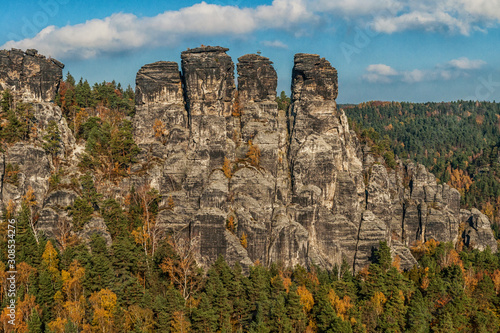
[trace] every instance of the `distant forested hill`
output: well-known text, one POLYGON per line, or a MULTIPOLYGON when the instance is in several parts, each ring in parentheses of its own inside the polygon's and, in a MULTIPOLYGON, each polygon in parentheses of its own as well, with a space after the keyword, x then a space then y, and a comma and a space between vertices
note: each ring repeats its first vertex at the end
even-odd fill
POLYGON ((497 224, 500 222, 500 169, 498 152, 500 133, 500 103, 464 101, 435 103, 407 103, 374 101, 355 105, 344 105, 344 109, 351 122, 351 127, 358 132, 363 141, 373 143, 390 164, 393 153, 403 159, 408 158, 424 164, 442 183, 446 183, 458 189, 462 195, 462 203, 467 207, 477 206, 497 224))

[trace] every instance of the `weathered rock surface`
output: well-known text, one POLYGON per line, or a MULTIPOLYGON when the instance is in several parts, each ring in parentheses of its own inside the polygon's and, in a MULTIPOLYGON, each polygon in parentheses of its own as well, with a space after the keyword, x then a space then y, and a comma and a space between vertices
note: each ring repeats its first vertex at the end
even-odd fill
POLYGON ((0 90, 10 89, 16 94, 30 100, 45 101, 49 101, 54 100, 60 82, 62 78, 62 70, 65 66, 58 61, 38 54, 38 50, 30 49, 25 52, 15 49, 9 51, 5 50, 0 50, 0 90))
POLYGON ((199 242, 197 255, 201 263, 209 263, 222 253, 230 262, 241 261, 246 265, 257 260, 263 263, 281 261, 290 265, 315 263, 330 268, 346 260, 356 271, 368 264, 373 250, 381 240, 387 241, 393 253, 401 258, 401 266, 407 269, 416 263, 408 248, 412 243, 433 238, 439 241, 461 241, 462 236, 458 234, 460 223, 467 220, 470 226, 464 238, 473 245, 483 240, 495 251, 497 246, 490 236, 489 225, 475 212, 461 216, 459 208, 460 197, 457 191, 445 185, 437 184, 435 178, 420 165, 400 163, 396 170, 390 170, 366 147, 361 147, 354 133, 350 131, 344 111, 338 110, 335 100, 338 93, 337 72, 328 61, 316 55, 296 54, 293 72, 292 105, 288 111, 279 110, 275 101, 277 76, 270 60, 258 55, 244 55, 237 60, 238 88, 234 87, 233 64, 225 49, 218 47, 203 47, 182 52, 182 74, 178 72, 176 64, 161 62, 145 66, 138 72, 137 91, 136 139, 145 140, 142 129, 151 129, 152 118, 163 119, 173 112, 170 106, 175 104, 176 117, 165 122, 168 133, 175 125, 182 134, 173 146, 148 134, 148 139, 161 147, 163 164, 149 174, 149 182, 157 184, 164 198, 173 197, 176 207, 159 217, 165 228, 178 231, 199 242), (244 235, 247 239, 247 247, 238 246, 238 240, 244 235), (259 155, 257 164, 249 157, 257 151, 259 155), (184 94, 178 92, 183 81, 184 94))
MULTIPOLYGON (((335 100, 338 94, 337 72, 328 61, 316 55, 296 54, 292 79, 292 104, 288 110, 279 110, 276 101, 277 75, 270 60, 259 55, 244 55, 237 60, 238 87, 235 86, 234 65, 225 48, 207 46, 182 52, 181 72, 177 63, 162 61, 143 66, 136 76, 136 113, 133 119, 135 140, 141 149, 137 164, 131 168, 132 175, 117 186, 116 193, 146 184, 158 190, 162 198, 158 221, 164 232, 171 232, 191 243, 200 264, 207 265, 223 254, 230 263, 240 262, 245 270, 256 261, 266 264, 279 261, 289 265, 320 265, 329 269, 346 261, 357 272, 368 264, 373 251, 382 240, 388 243, 394 256, 400 256, 402 269, 417 264, 408 247, 416 242, 430 240, 461 242, 476 248, 498 250, 487 217, 476 210, 460 210, 460 195, 455 189, 437 183, 435 177, 419 164, 398 161, 396 169, 390 169, 368 147, 360 145, 355 134, 350 130, 344 111, 338 109, 335 100)), ((66 209, 79 195, 70 188, 51 189, 48 181, 55 168, 54 163, 44 150, 35 144, 16 144, 0 156, 0 194, 4 206, 11 200, 17 203, 30 187, 34 190, 39 214, 38 229, 55 238, 62 223, 71 219, 66 209), (17 181, 5 176, 7 164, 18 166, 17 181)), ((58 77, 51 66, 39 68, 47 73, 17 75, 25 59, 31 57, 42 63, 50 61, 37 55, 15 51, 1 51, 0 82, 28 92, 35 102, 37 122, 43 130, 52 119, 57 123, 63 138, 65 152, 60 157, 71 166, 77 163, 70 151, 77 147, 59 108, 38 101, 52 98, 57 80, 47 79, 39 88, 32 86, 33 76, 58 77)), ((97 214, 77 233, 86 240, 97 231, 111 241, 103 220, 97 214)))

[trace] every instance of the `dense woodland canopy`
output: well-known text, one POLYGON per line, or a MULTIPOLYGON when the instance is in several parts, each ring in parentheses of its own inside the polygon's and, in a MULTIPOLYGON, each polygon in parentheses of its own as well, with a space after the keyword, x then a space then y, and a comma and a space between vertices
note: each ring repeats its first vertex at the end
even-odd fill
MULTIPOLYGON (((221 256, 206 272, 197 267, 193 255, 193 244, 172 236, 154 240, 155 223, 159 208, 160 193, 150 188, 131 188, 124 206, 100 190, 99 182, 126 177, 138 153, 129 119, 133 113, 134 97, 131 88, 124 90, 114 82, 90 85, 81 79, 77 84, 69 74, 56 99, 76 138, 86 145, 79 165, 81 176, 67 184, 60 181, 65 170, 60 164, 50 181, 50 187, 72 186, 80 195, 68 209, 77 230, 97 214, 102 217, 111 235, 111 245, 103 237, 94 235, 88 245, 68 230, 68 221, 58 221, 60 232, 52 240, 34 231, 34 196, 29 190, 24 197, 19 211, 10 206, 3 211, 4 219, 17 218, 17 285, 16 332, 404 332, 491 332, 499 330, 500 256, 487 250, 483 252, 432 241, 414 244, 412 251, 420 264, 409 271, 401 271, 398 257, 392 258, 388 245, 382 242, 372 256, 372 263, 354 276, 347 263, 330 271, 315 267, 283 267, 279 262, 266 267, 257 262, 246 272, 237 264, 231 268, 221 256)), ((444 104, 366 104, 347 110, 360 137, 385 158, 388 166, 395 166, 395 154, 414 159, 429 166, 441 181, 450 182, 465 194, 464 204, 494 204, 500 193, 487 192, 482 185, 482 173, 496 175, 496 143, 499 106, 493 103, 460 103, 444 104), (465 180, 465 173, 472 183, 467 187, 453 182, 465 180), (452 139, 458 133, 465 138, 452 139), (423 135, 424 130, 436 135, 423 135)), ((30 104, 14 103, 7 91, 2 97, 0 138, 2 145, 35 138, 36 130, 30 122, 30 104)), ((0 317, 0 332, 14 332, 13 327, 8 325, 6 285, 7 259, 7 223, 1 223, 0 298, 4 309, 0 317)), ((61 139, 57 127, 51 125, 43 139, 43 148, 57 161, 61 139)), ((17 182, 16 165, 6 171, 5 181, 17 182)), ((290 102, 283 93, 278 100, 280 108, 287 108, 290 102)))
POLYGON ((343 106, 347 115, 351 120, 351 126, 358 134, 363 142, 369 142, 375 151, 384 156, 387 163, 391 167, 395 166, 394 155, 402 159, 410 159, 423 164, 442 182, 458 189, 462 196, 462 205, 467 208, 478 207, 494 222, 493 226, 497 237, 500 220, 500 103, 490 102, 459 101, 443 103, 410 103, 388 102, 369 102, 354 106, 350 105, 343 106))

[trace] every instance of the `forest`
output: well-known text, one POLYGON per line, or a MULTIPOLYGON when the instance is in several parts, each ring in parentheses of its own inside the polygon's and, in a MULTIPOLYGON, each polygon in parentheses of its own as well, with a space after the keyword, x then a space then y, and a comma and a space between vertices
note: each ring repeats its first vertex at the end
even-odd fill
MULTIPOLYGON (((17 280, 16 326, 9 325, 8 293, 9 223, 1 223, 0 266, 1 332, 359 332, 491 332, 499 330, 500 255, 487 250, 482 252, 465 247, 431 240, 413 245, 411 251, 420 264, 407 271, 400 269, 400 257, 392 257, 388 246, 384 241, 373 251, 371 264, 353 275, 349 262, 328 271, 313 264, 309 267, 285 267, 278 262, 267 267, 258 261, 247 270, 237 263, 232 267, 221 257, 206 271, 195 263, 193 244, 173 235, 154 241, 155 219, 159 210, 160 194, 152 188, 131 188, 124 207, 97 186, 98 178, 113 180, 126 176, 139 151, 133 139, 130 117, 134 111, 134 94, 131 88, 124 89, 113 81, 91 86, 82 79, 77 83, 69 73, 55 101, 60 106, 75 137, 86 145, 79 165, 81 176, 63 182, 64 165, 57 164, 61 147, 61 138, 57 126, 50 127, 43 139, 43 147, 58 167, 49 181, 52 188, 71 187, 80 195, 68 209, 75 229, 80 228, 98 213, 103 219, 112 239, 94 235, 88 243, 72 234, 68 221, 58 221, 58 234, 51 239, 34 229, 34 195, 29 191, 23 196, 21 207, 7 206, 3 213, 3 221, 16 220, 16 258, 17 280)), ((457 188, 464 195, 464 206, 479 204, 486 213, 489 204, 494 208, 498 199, 496 173, 497 167, 499 110, 496 103, 455 102, 434 104, 374 103, 344 107, 359 138, 385 159, 388 167, 394 166, 397 158, 411 158, 428 166, 440 180, 457 188)), ((2 94, 0 138, 2 147, 20 141, 31 141, 37 134, 30 105, 13 102, 10 93, 2 94)), ((19 171, 12 165, 6 167, 5 181, 16 184, 19 171)), ((283 92, 277 100, 280 108, 287 108, 291 101, 283 92)), ((488 215, 498 219, 496 208, 488 215)))
POLYGON ((355 130, 362 142, 369 142, 375 152, 383 155, 389 167, 395 166, 394 156, 419 162, 427 167, 437 178, 439 182, 447 184, 457 189, 462 197, 462 205, 467 208, 477 207, 493 221, 493 226, 498 238, 498 225, 500 221, 500 166, 499 162, 500 128, 500 104, 493 102, 461 101, 436 103, 408 103, 375 101, 354 105, 341 105, 351 121, 351 128, 355 130))

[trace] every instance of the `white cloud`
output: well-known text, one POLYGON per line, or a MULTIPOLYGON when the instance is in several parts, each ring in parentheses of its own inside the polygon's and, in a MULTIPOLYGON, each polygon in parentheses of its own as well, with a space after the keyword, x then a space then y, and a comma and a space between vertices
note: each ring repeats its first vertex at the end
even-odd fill
POLYGON ((469 35, 472 31, 481 30, 496 25, 500 22, 500 0, 421 0, 417 1, 411 0, 394 0, 397 4, 391 7, 388 6, 384 12, 372 15, 371 27, 377 32, 388 33, 393 33, 408 30, 421 30, 431 32, 441 32, 458 33, 464 35, 469 35), (398 8, 398 10, 391 10, 391 8, 398 8))
POLYGON ((384 83, 388 83, 392 82, 391 77, 399 75, 399 74, 396 70, 389 66, 384 64, 372 64, 367 67, 366 70, 367 73, 363 75, 363 78, 370 82, 374 83, 379 82, 384 83))
POLYGON ((432 78, 433 77, 433 73, 424 71, 423 70, 415 69, 415 70, 404 72, 401 80, 408 83, 414 83, 421 82, 427 79, 428 80, 432 78))
POLYGON ((269 47, 275 48, 288 49, 288 45, 284 44, 284 43, 278 40, 274 40, 272 41, 264 41, 260 43, 263 45, 269 47))
POLYGON ((394 82, 417 83, 426 81, 447 80, 469 77, 471 73, 480 69, 487 63, 482 60, 471 60, 465 57, 451 60, 444 64, 438 64, 432 69, 416 69, 404 71, 399 71, 385 64, 374 64, 370 65, 365 69, 365 73, 362 77, 369 82, 374 83, 389 83, 394 82))
POLYGON ((431 32, 440 31, 458 32, 465 35, 468 35, 470 31, 470 24, 449 14, 450 13, 439 11, 433 12, 413 11, 398 16, 388 17, 376 17, 373 22, 372 27, 375 31, 387 33, 392 33, 407 30, 423 30, 431 32))
POLYGON ((460 57, 462 58, 454 59, 448 62, 449 65, 454 68, 466 70, 474 69, 478 69, 487 63, 482 60, 471 60, 465 57, 460 57))
POLYGON ((309 0, 309 5, 312 10, 316 12, 325 12, 340 13, 347 16, 376 15, 384 13, 397 13, 402 8, 403 4, 401 1, 395 0, 348 0, 350 1, 342 0, 309 0))
POLYGON ((233 5, 219 5, 203 2, 173 11, 167 11, 152 17, 141 17, 128 13, 117 13, 103 19, 95 19, 79 24, 61 27, 51 26, 45 28, 34 37, 5 43, 0 48, 37 48, 44 54, 62 58, 75 57, 89 58, 104 53, 134 50, 146 47, 170 46, 185 38, 211 36, 241 36, 260 30, 280 29, 292 32, 296 35, 304 35, 316 27, 324 25, 311 26, 310 23, 321 23, 325 17, 334 17, 349 20, 357 20, 362 25, 368 24, 374 31, 389 34, 409 30, 421 30, 431 32, 443 32, 467 35, 476 30, 484 30, 500 23, 500 0, 320 0, 273 0, 272 5, 261 5, 254 8, 244 7, 245 1, 235 1, 233 5))
POLYGON ((69 57, 90 58, 102 53, 119 52, 145 47, 168 46, 173 44, 186 37, 248 34, 260 29, 291 29, 305 23, 314 21, 317 17, 305 7, 304 0, 274 0, 272 5, 264 5, 253 8, 241 8, 234 6, 225 6, 210 4, 203 2, 175 11, 167 11, 156 16, 140 18, 132 14, 124 13, 117 13, 103 19, 93 19, 81 24, 60 27, 50 26, 39 32, 35 37, 24 39, 20 41, 10 41, 1 46, 2 49, 18 48, 22 49, 35 48, 44 54, 65 59, 69 57))

